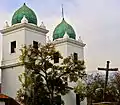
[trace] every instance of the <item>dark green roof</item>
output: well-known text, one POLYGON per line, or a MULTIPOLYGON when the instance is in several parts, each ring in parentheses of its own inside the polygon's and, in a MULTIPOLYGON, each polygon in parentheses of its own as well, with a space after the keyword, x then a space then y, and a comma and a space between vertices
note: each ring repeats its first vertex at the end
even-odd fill
POLYGON ((24 5, 15 12, 12 18, 12 26, 14 24, 21 23, 21 20, 25 14, 26 19, 27 17, 28 23, 32 23, 36 25, 37 25, 37 18, 34 12, 35 11, 32 11, 29 7, 28 8, 24 2, 24 5))
POLYGON ((71 25, 68 24, 64 19, 64 17, 62 21, 59 25, 58 24, 53 33, 53 40, 60 38, 64 38, 63 37, 65 34, 66 32, 68 34, 69 38, 71 38, 75 39, 76 37, 75 31, 74 30, 71 25))

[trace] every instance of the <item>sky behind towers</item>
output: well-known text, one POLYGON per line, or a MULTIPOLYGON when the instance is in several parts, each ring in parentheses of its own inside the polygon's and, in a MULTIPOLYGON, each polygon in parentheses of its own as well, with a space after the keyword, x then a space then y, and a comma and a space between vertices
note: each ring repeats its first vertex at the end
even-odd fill
POLYGON ((109 66, 120 68, 120 61, 119 63, 120 57, 120 47, 119 49, 120 41, 120 0, 1 0, 0 11, 1 16, 0 21, 0 28, 1 30, 4 26, 5 21, 8 21, 9 24, 11 24, 11 19, 13 14, 19 7, 23 5, 25 1, 26 5, 34 10, 37 16, 38 20, 38 26, 43 21, 47 28, 50 32, 46 34, 52 38, 52 33, 54 29, 61 21, 62 20, 61 5, 62 3, 64 6, 64 11, 65 19, 68 23, 72 25, 75 30, 77 37, 77 39, 80 35, 85 44, 86 42, 85 51, 85 60, 88 72, 89 71, 93 71, 97 70, 97 66, 104 67, 107 60, 111 60, 111 65, 109 66))

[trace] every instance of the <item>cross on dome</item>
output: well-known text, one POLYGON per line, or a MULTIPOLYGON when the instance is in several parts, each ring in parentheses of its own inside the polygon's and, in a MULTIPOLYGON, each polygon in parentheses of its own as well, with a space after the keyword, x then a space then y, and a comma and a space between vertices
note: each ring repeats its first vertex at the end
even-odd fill
POLYGON ((76 39, 76 35, 74 30, 72 26, 65 21, 64 16, 63 3, 62 6, 62 22, 56 26, 55 30, 54 28, 53 36, 53 40, 60 39, 58 38, 63 38, 65 34, 65 33, 70 37, 68 38, 76 39))

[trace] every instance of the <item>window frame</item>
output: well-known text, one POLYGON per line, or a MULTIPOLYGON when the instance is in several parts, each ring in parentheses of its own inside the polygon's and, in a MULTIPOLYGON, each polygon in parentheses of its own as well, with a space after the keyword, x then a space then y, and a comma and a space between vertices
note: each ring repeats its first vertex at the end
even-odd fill
POLYGON ((38 49, 38 42, 37 41, 33 41, 33 48, 38 49))
POLYGON ((54 55, 54 63, 59 63, 59 52, 55 52, 54 55))
POLYGON ((10 52, 11 54, 16 53, 17 42, 16 41, 12 41, 11 43, 10 41, 10 52))
POLYGON ((78 60, 78 53, 74 52, 73 55, 73 57, 75 64, 78 60))

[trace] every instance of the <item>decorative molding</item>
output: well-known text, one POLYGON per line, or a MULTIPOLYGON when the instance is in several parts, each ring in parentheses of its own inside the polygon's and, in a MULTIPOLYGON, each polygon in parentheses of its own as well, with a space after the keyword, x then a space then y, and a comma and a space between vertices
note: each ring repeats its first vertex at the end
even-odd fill
POLYGON ((14 30, 26 27, 26 28, 31 29, 37 31, 42 32, 46 34, 49 32, 48 30, 41 28, 36 25, 29 23, 17 23, 19 24, 15 24, 10 27, 6 28, 7 29, 0 30, 0 32, 3 34, 11 31, 15 31, 14 30))
POLYGON ((6 20, 5 24, 4 29, 8 28, 9 26, 8 22, 6 20))
POLYGON ((40 27, 40 28, 45 29, 46 29, 46 27, 42 21, 40 27))
POLYGON ((14 63, 14 64, 2 65, 1 64, 0 69, 4 69, 9 68, 20 66, 23 64, 19 63, 14 63))
POLYGON ((91 103, 94 105, 118 105, 118 102, 100 102, 98 103, 91 103))
POLYGON ((79 46, 85 47, 86 44, 83 43, 78 41, 71 38, 59 38, 61 39, 57 39, 52 42, 54 44, 59 44, 68 42, 79 46))

